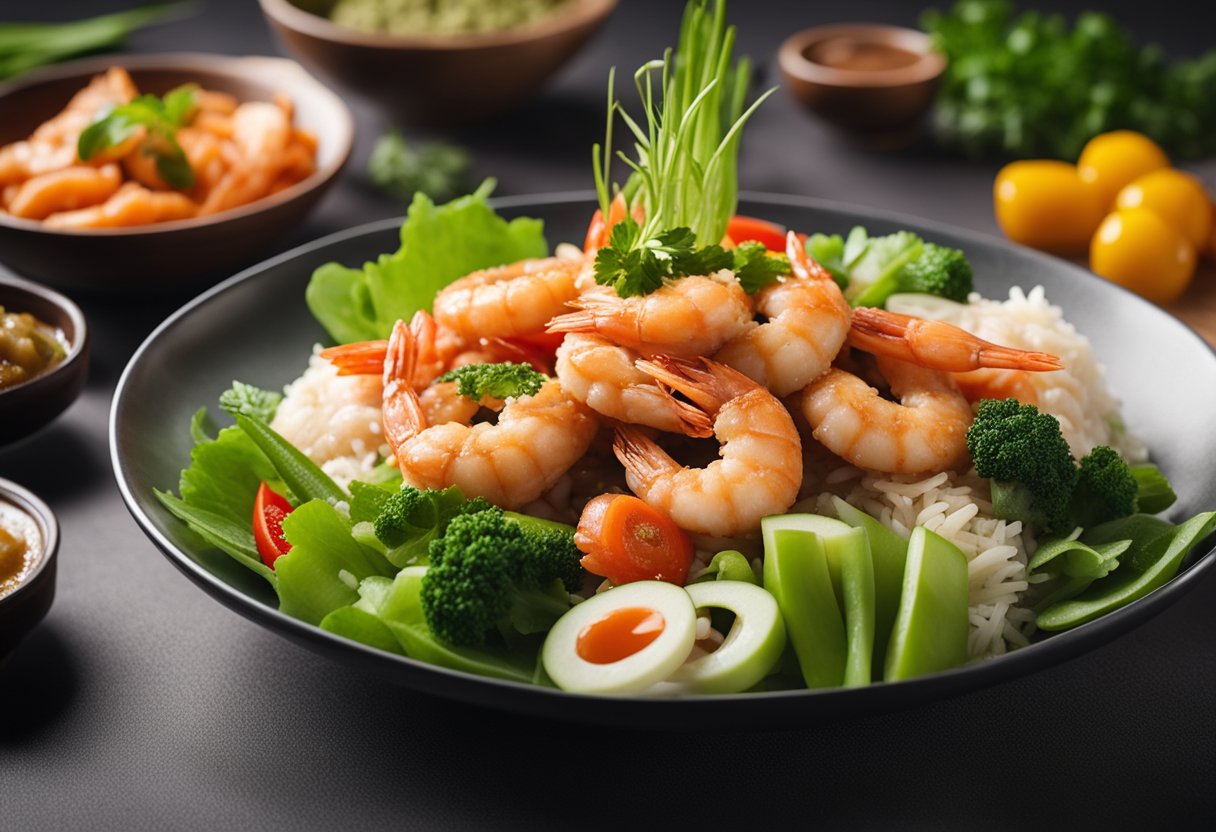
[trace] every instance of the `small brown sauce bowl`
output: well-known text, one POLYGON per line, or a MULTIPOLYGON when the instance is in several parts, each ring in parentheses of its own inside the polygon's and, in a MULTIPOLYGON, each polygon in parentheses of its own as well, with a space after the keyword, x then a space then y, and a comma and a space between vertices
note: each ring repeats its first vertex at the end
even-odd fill
POLYGON ((305 63, 344 86, 371 99, 392 116, 413 124, 448 125, 481 121, 510 110, 531 95, 587 42, 615 8, 618 0, 569 0, 560 8, 530 24, 497 31, 444 35, 425 33, 402 35, 367 32, 335 23, 302 7, 325 11, 334 4, 328 0, 259 0, 263 13, 282 42, 305 63))
POLYGON ((198 282, 200 276, 221 276, 228 267, 248 264, 278 236, 298 226, 324 194, 349 157, 354 137, 354 120, 344 102, 292 60, 272 57, 178 53, 113 55, 90 58, 41 69, 0 86, 0 146, 28 137, 37 126, 57 113, 95 75, 115 65, 126 68, 140 91, 161 95, 182 84, 196 82, 206 89, 229 93, 241 101, 270 101, 281 91, 293 101, 296 125, 318 136, 317 169, 305 179, 277 193, 213 215, 170 222, 117 228, 74 230, 47 228, 40 222, 0 213, 0 261, 24 276, 62 288, 95 293, 178 292, 198 282))
POLYGON ((779 49, 778 62, 789 91, 803 106, 833 125, 848 132, 895 145, 913 138, 918 124, 931 105, 946 64, 944 56, 932 50, 929 36, 914 29, 875 24, 848 23, 815 27, 801 31, 788 38, 779 49))
POLYGON ((10 579, 8 589, 0 582, 0 664, 8 656, 21 640, 43 619, 50 608, 54 597, 57 557, 59 540, 58 525, 50 508, 32 493, 10 481, 0 478, 0 525, 12 534, 28 531, 34 543, 25 556, 26 565, 15 579, 10 579))
POLYGON ((62 332, 67 343, 67 355, 45 372, 16 385, 0 389, 0 447, 15 442, 49 423, 72 403, 82 392, 87 378, 89 358, 90 338, 85 318, 78 306, 61 294, 38 284, 0 273, 0 304, 7 312, 18 313, 25 312, 62 332))

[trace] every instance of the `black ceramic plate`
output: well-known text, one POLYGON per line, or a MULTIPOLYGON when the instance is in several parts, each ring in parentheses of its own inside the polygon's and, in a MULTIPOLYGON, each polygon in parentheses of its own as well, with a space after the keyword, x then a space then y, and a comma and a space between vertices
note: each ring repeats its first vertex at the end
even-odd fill
MULTIPOLYGON (((909 681, 848 690, 796 691, 674 700, 597 698, 477 677, 409 660, 351 642, 277 612, 275 595, 261 579, 197 539, 155 501, 153 488, 174 488, 190 453, 189 420, 198 407, 212 407, 234 378, 275 389, 298 376, 323 333, 306 309, 303 290, 314 267, 331 260, 355 265, 398 247, 397 221, 384 221, 332 235, 256 266, 200 296, 163 323, 137 351, 117 387, 110 425, 113 465, 126 505, 153 542, 197 585, 237 612, 311 649, 418 690, 503 709, 588 722, 661 726, 718 724, 754 725, 813 721, 845 714, 888 710, 959 693, 1044 668, 1098 647, 1171 604, 1216 562, 1209 550, 1171 583, 1120 611, 994 660, 909 681)), ((1172 511, 1178 518, 1216 507, 1216 479, 1210 467, 1216 456, 1216 433, 1208 423, 1216 408, 1216 355, 1194 332, 1154 306, 1065 262, 985 237, 905 217, 795 197, 757 195, 743 198, 739 211, 803 229, 844 232, 857 223, 878 234, 909 227, 936 241, 965 249, 975 268, 978 286, 987 297, 1005 297, 1010 286, 1042 284, 1070 321, 1092 340, 1131 429, 1145 439, 1181 498, 1172 511)), ((498 200, 497 207, 507 216, 525 214, 545 219, 549 241, 581 240, 592 206, 589 194, 498 200)))

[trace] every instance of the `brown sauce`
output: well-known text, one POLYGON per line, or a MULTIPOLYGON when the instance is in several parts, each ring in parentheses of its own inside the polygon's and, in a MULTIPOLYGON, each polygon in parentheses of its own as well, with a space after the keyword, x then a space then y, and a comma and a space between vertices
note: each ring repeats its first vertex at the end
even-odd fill
POLYGON ((882 42, 864 40, 851 36, 843 36, 826 40, 809 47, 806 53, 807 60, 832 68, 853 71, 886 71, 900 69, 917 63, 923 57, 917 53, 882 42))
POLYGON ((36 565, 41 547, 41 537, 36 523, 26 514, 10 504, 0 502, 0 599, 14 590, 31 574, 36 565))

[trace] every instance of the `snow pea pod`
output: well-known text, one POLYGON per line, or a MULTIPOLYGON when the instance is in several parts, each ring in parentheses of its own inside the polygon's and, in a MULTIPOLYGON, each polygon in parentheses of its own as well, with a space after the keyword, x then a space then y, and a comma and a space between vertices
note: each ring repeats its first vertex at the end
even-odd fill
POLYGON ((763 585, 775 598, 785 623, 788 637, 793 648, 806 685, 811 688, 840 686, 843 682, 846 662, 846 641, 845 630, 833 588, 824 547, 818 535, 801 529, 774 527, 774 522, 784 518, 763 518, 762 525, 765 551, 763 585))
POLYGON ((901 598, 907 548, 907 540, 885 526, 881 522, 838 497, 833 497, 834 508, 842 521, 865 530, 871 552, 874 589, 874 624, 875 632, 873 656, 873 666, 880 669, 884 666, 887 647, 901 598))
POLYGON ((916 527, 909 538, 901 599, 886 656, 884 675, 885 681, 894 681, 957 667, 967 661, 968 615, 968 582, 966 558, 958 548, 942 537, 922 527, 916 527))
MULTIPOLYGON (((1038 615, 1036 623, 1039 628, 1050 631, 1067 629, 1089 621, 1141 598, 1164 584, 1176 575, 1183 560, 1196 543, 1216 529, 1216 512, 1204 512, 1177 526, 1153 537, 1143 546, 1133 545, 1132 554, 1111 574, 1091 584, 1089 588, 1075 598, 1055 604, 1038 615)), ((1152 524, 1139 522, 1147 530, 1152 524)))

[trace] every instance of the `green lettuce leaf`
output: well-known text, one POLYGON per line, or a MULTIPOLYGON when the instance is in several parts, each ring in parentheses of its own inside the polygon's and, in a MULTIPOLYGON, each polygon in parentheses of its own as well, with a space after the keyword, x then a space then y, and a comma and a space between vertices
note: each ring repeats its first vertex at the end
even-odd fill
POLYGON ((293 548, 274 562, 281 612, 317 625, 333 610, 356 603, 358 582, 370 576, 393 576, 397 571, 379 552, 358 542, 352 537, 350 524, 334 507, 320 500, 313 500, 299 506, 283 520, 284 537, 293 548))
POLYGON ((495 183, 488 179, 474 193, 437 207, 426 194, 416 193, 400 232, 401 248, 355 270, 330 262, 315 271, 306 291, 306 301, 312 313, 337 343, 387 338, 397 319, 410 319, 416 311, 429 308, 436 294, 451 282, 475 270, 549 254, 541 220, 518 218, 509 222, 498 216, 486 202, 495 183))

